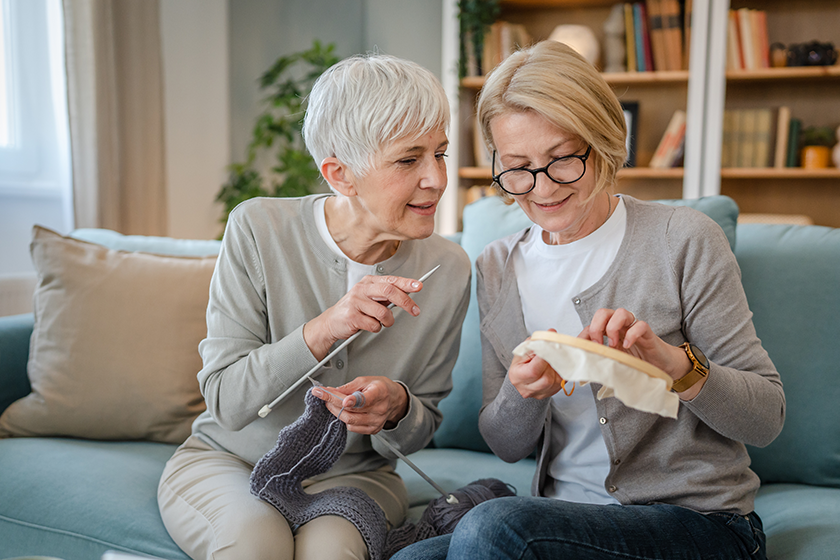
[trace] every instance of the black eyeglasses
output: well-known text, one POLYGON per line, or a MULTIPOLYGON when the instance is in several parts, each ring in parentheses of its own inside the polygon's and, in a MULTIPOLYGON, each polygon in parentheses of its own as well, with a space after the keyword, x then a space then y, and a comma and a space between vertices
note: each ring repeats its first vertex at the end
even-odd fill
POLYGON ((568 184, 576 182, 582 178, 586 170, 586 162, 591 152, 591 146, 588 146, 586 152, 582 155, 571 155, 553 159, 547 166, 537 169, 517 168, 504 171, 498 174, 495 173, 495 163, 496 151, 493 152, 491 173, 493 181, 499 185, 504 191, 512 195, 520 195, 528 193, 535 188, 538 174, 543 172, 552 181, 559 184, 568 184))

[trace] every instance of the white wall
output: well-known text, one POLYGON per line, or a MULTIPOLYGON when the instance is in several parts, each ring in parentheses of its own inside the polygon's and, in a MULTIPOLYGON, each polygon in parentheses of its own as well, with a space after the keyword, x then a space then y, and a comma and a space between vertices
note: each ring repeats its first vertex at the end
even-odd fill
POLYGON ((161 35, 163 66, 167 195, 168 201, 168 236, 180 238, 215 238, 221 231, 221 206, 215 202, 215 196, 226 178, 226 167, 230 161, 230 88, 228 26, 228 0, 160 0, 161 35))

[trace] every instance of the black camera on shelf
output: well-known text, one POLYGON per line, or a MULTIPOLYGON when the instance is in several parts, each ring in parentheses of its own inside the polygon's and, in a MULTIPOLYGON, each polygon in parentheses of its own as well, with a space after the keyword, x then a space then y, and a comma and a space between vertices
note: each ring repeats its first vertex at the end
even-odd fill
POLYGON ((835 64, 837 60, 837 52, 832 42, 828 42, 822 43, 818 41, 810 41, 812 42, 790 45, 787 49, 787 66, 827 66, 835 64))

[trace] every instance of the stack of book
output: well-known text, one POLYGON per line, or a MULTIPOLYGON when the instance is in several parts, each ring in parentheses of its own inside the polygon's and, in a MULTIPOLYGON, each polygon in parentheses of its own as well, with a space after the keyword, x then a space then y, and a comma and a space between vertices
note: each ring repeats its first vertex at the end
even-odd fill
POLYGON ((769 43, 766 12, 761 10, 742 8, 735 10, 729 10, 727 50, 727 57, 726 66, 727 70, 750 70, 770 68, 769 43))
POLYGON ((467 39, 465 43, 467 61, 466 66, 466 76, 480 76, 485 75, 507 57, 518 49, 529 46, 532 42, 532 38, 523 25, 510 23, 505 21, 498 21, 491 25, 484 37, 482 54, 480 63, 475 54, 471 41, 467 39))
POLYGON ((721 167, 748 168, 771 168, 798 167, 799 138, 802 124, 800 119, 792 118, 790 108, 783 106, 775 108, 730 109, 724 111, 723 133, 721 167))
POLYGON ((677 0, 647 0, 643 2, 623 3, 625 19, 625 35, 627 58, 627 70, 631 72, 684 70, 688 68, 688 57, 690 38, 690 23, 692 0, 681 2, 677 0))

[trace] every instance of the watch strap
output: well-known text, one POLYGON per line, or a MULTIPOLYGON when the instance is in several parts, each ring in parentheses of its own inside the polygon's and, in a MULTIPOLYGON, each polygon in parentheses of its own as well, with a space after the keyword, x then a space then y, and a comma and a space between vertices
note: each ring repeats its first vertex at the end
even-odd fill
POLYGON ((691 362, 693 367, 687 374, 675 381, 672 386, 672 390, 677 393, 685 391, 707 376, 709 372, 709 368, 702 364, 692 352, 690 343, 686 342, 680 346, 685 352, 691 362))

